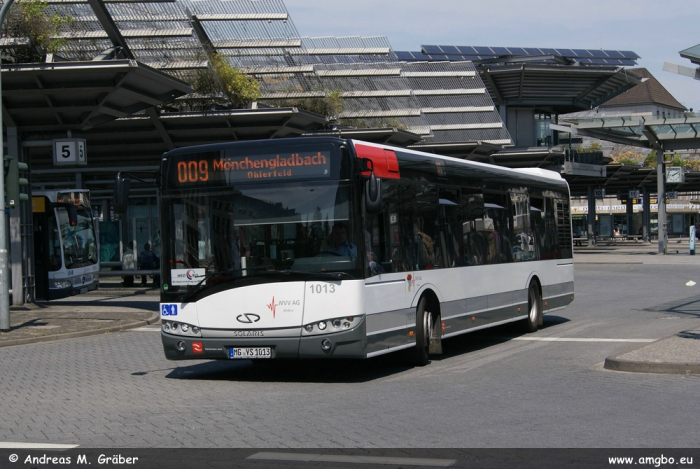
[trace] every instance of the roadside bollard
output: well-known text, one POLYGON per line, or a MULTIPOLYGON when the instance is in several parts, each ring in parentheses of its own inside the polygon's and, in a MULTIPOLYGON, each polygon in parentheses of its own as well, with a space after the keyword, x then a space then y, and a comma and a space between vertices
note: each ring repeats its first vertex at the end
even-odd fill
POLYGON ((691 224, 690 229, 690 255, 695 255, 695 226, 691 224))

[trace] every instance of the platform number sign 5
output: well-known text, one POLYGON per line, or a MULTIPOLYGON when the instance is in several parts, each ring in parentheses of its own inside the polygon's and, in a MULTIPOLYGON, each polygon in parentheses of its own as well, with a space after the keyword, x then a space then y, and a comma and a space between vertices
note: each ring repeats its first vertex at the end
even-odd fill
POLYGON ((60 140, 54 140, 54 165, 58 166, 65 165, 87 165, 86 148, 85 139, 62 139, 60 140))

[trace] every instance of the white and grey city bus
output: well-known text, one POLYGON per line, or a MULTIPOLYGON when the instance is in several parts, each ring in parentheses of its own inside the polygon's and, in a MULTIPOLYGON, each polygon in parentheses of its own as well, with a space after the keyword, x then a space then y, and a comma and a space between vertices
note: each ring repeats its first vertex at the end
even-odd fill
POLYGON ((160 179, 162 251, 161 317, 163 346, 167 359, 243 359, 347 357, 367 358, 403 349, 414 364, 425 365, 431 353, 441 353, 441 339, 511 322, 520 322, 526 331, 536 331, 544 314, 567 306, 574 298, 574 273, 568 184, 556 173, 539 169, 514 170, 416 151, 332 137, 228 143, 177 149, 163 155, 160 179))
POLYGON ((90 190, 80 189, 32 191, 32 204, 34 235, 34 247, 36 290, 36 298, 49 300, 63 298, 87 292, 98 288, 99 280, 99 268, 98 249, 94 223, 90 205, 90 190))

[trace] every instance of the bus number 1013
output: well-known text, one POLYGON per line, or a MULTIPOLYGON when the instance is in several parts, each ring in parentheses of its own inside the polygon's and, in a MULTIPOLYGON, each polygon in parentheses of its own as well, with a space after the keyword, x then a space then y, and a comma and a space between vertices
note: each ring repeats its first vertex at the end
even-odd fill
POLYGON ((192 161, 186 162, 182 161, 177 163, 177 169, 178 181, 181 183, 187 183, 206 182, 209 178, 209 174, 208 161, 204 160, 199 161, 192 161))

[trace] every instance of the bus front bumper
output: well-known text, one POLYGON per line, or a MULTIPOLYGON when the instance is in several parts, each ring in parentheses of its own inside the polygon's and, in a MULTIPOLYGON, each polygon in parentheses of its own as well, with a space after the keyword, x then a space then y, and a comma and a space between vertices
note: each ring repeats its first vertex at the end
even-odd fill
POLYGON ((231 348, 271 348, 271 358, 366 358, 366 344, 365 321, 363 321, 353 329, 337 333, 285 338, 275 337, 271 339, 259 338, 206 338, 174 335, 161 331, 161 336, 165 355, 168 360, 229 359, 231 348), (325 350, 322 344, 325 339, 329 340, 331 344, 329 349, 325 350), (184 342, 184 351, 181 347, 184 342))
POLYGON ((95 279, 94 281, 88 284, 66 288, 59 289, 55 289, 49 288, 48 292, 49 300, 53 300, 65 298, 89 292, 97 289, 99 285, 99 280, 95 279))

